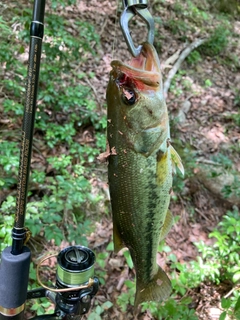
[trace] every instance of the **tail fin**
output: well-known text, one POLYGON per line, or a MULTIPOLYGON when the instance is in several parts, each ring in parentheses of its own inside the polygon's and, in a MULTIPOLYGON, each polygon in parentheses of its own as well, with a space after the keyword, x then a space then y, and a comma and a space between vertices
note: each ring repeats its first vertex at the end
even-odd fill
POLYGON ((164 272, 159 266, 158 271, 151 281, 144 286, 141 286, 141 284, 137 282, 136 294, 135 298, 134 309, 136 313, 139 304, 143 302, 150 301, 159 301, 159 302, 168 298, 172 290, 171 284, 170 280, 165 272, 164 272))

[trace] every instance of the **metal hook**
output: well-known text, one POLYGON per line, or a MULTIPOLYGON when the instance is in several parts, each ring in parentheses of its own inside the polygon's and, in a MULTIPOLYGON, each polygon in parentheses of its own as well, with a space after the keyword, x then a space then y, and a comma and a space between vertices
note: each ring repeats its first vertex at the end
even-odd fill
POLYGON ((154 20, 150 12, 148 11, 147 6, 147 0, 123 0, 124 11, 122 13, 120 19, 120 24, 125 40, 132 55, 136 57, 140 54, 142 46, 141 45, 136 48, 131 37, 128 25, 130 20, 135 16, 137 15, 145 21, 147 25, 148 29, 148 35, 147 39, 149 43, 153 44, 154 38, 154 20))

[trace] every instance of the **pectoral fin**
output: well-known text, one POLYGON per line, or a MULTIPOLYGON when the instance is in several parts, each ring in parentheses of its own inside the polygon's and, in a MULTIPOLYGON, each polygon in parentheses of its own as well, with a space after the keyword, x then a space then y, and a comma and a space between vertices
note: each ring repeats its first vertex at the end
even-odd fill
POLYGON ((172 164, 173 170, 175 174, 176 172, 176 166, 179 169, 183 176, 184 174, 184 169, 181 158, 180 157, 175 149, 170 145, 169 147, 170 149, 172 164))
POLYGON ((157 182, 159 185, 163 184, 166 179, 167 179, 169 170, 169 166, 167 164, 169 160, 169 156, 168 152, 163 153, 160 149, 157 154, 157 182))
POLYGON ((161 230, 160 237, 160 241, 162 241, 167 235, 171 228, 173 224, 173 218, 172 214, 170 210, 168 210, 166 216, 163 226, 161 230))

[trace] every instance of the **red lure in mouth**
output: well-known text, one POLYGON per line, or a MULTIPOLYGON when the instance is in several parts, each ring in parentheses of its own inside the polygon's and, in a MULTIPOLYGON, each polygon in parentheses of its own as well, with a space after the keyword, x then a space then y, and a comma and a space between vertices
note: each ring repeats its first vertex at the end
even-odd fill
POLYGON ((132 82, 130 78, 124 73, 121 73, 119 77, 118 77, 116 81, 119 86, 128 86, 126 85, 132 82))
POLYGON ((140 80, 139 80, 132 78, 125 73, 121 73, 121 75, 117 78, 116 83, 117 83, 119 87, 135 88, 137 88, 139 90, 143 90, 145 86, 144 87, 144 83, 140 80))

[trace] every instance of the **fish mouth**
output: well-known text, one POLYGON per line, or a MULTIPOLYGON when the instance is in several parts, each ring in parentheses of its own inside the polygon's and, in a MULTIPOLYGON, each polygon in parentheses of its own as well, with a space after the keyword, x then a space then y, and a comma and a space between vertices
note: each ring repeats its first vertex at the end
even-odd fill
POLYGON ((117 71, 117 77, 121 84, 125 84, 123 83, 128 81, 125 79, 127 78, 131 79, 134 83, 136 87, 142 90, 151 88, 153 89, 158 87, 161 83, 161 69, 159 59, 156 51, 154 46, 149 43, 143 43, 141 52, 139 56, 133 58, 126 64, 120 61, 116 60, 112 61, 111 65, 113 69, 113 71, 117 71), (125 78, 121 75, 124 74, 125 78))

